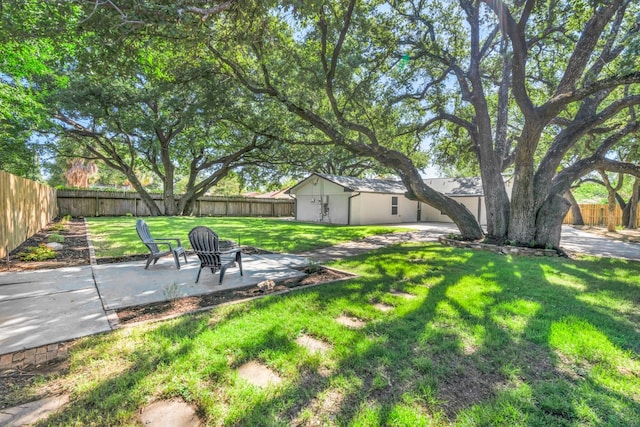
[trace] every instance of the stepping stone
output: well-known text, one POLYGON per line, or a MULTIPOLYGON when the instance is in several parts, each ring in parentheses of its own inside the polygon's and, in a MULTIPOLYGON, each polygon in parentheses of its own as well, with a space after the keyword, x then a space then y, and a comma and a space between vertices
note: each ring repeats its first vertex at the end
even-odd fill
POLYGON ((416 297, 415 295, 401 291, 396 290, 392 289, 390 292, 391 294, 395 296, 399 296, 407 299, 411 299, 416 297))
POLYGON ((343 315, 341 315, 335 320, 339 323, 350 328, 354 328, 356 329, 364 327, 367 324, 364 321, 354 318, 343 315))
POLYGON ((373 306, 377 309, 383 312, 388 312, 393 310, 394 308, 393 306, 382 303, 377 303, 373 306))
POLYGON ((282 381, 278 375, 267 367, 256 361, 251 361, 240 366, 238 370, 238 375, 252 384, 259 387, 266 387, 270 385, 277 384, 282 381))
POLYGON ((195 410, 185 402, 179 399, 164 400, 157 401, 144 408, 140 416, 143 426, 164 426, 187 427, 196 427, 202 425, 196 414, 195 410))
POLYGON ((296 343, 301 346, 307 349, 312 353, 325 353, 331 349, 330 345, 322 341, 316 339, 308 335, 302 335, 296 339, 296 343))
POLYGON ((2 409, 0 411, 0 425, 5 426, 25 426, 34 424, 49 417, 52 414, 62 409, 69 401, 69 394, 50 397, 20 405, 15 407, 2 409))

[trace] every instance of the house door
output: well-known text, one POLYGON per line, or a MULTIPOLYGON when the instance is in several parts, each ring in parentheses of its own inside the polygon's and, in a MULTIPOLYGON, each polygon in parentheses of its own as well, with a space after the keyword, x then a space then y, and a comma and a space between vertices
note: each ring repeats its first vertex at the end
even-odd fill
POLYGON ((421 206, 421 202, 418 202, 417 205, 417 222, 420 222, 421 220, 421 213, 422 211, 421 206))

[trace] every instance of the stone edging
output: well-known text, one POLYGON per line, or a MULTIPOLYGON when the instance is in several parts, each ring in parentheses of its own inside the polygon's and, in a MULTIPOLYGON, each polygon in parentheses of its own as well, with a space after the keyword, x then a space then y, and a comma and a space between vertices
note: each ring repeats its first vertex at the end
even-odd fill
MULTIPOLYGON (((282 290, 230 301, 205 307, 201 307, 196 309, 157 318, 122 324, 117 321, 112 326, 113 330, 127 328, 160 322, 174 319, 178 317, 197 314, 201 312, 208 311, 217 308, 244 303, 263 298, 285 294, 318 286, 333 284, 359 277, 357 274, 329 267, 323 266, 324 269, 331 270, 342 273, 348 274, 349 276, 325 282, 313 284, 292 287, 282 290)), ((114 314, 117 320, 117 316, 114 310, 114 314)))
POLYGON ((554 257, 559 257, 560 255, 557 250, 553 249, 532 248, 516 246, 500 246, 491 244, 487 244, 477 241, 462 241, 448 238, 444 236, 440 236, 438 240, 442 245, 460 248, 469 249, 480 250, 492 252, 499 254, 512 255, 537 256, 554 257))
POLYGON ((90 264, 92 267, 97 265, 97 262, 95 252, 95 248, 93 247, 88 224, 86 218, 83 218, 84 223, 85 225, 86 239, 89 250, 90 260, 90 264))
POLYGON ((4 354, 0 356, 0 372, 11 370, 18 370, 30 366, 37 366, 51 361, 65 359, 67 356, 67 350, 69 346, 69 342, 56 343, 49 344, 34 348, 22 350, 10 353, 4 354))

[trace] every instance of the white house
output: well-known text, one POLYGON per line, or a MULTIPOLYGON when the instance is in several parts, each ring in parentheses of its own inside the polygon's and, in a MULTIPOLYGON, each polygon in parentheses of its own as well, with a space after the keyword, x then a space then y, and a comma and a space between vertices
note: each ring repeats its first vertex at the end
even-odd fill
MULTIPOLYGON (((481 179, 478 177, 470 178, 441 178, 425 179, 424 182, 432 188, 454 199, 465 206, 479 221, 481 225, 486 225, 486 211, 484 201, 484 196, 481 179)), ((421 203, 421 221, 430 222, 453 222, 449 217, 440 211, 428 205, 421 203)))
POLYGON ((296 220, 348 225, 358 225, 392 223, 413 222, 417 221, 418 203, 403 196, 406 190, 402 182, 376 179, 363 179, 323 174, 314 174, 287 190, 296 200, 296 220))
MULTIPOLYGON (((373 179, 366 179, 314 173, 291 188, 287 191, 296 199, 296 219, 302 221, 318 222, 347 225, 360 225, 417 222, 453 222, 449 217, 431 206, 405 198, 406 188, 400 181, 373 179)), ((482 224, 486 224, 486 211, 484 205, 484 196, 480 178, 436 178, 425 179, 425 183, 434 189, 454 198, 467 207, 482 224)))

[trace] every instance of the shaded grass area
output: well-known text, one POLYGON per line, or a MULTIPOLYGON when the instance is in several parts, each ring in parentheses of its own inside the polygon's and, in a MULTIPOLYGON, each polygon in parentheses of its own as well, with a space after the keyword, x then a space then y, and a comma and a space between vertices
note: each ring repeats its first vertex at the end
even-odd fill
POLYGON ((50 388, 65 388, 72 392, 72 404, 47 422, 56 425, 126 425, 134 423, 140 408, 150 401, 176 396, 194 405, 203 421, 211 425, 383 425, 406 426, 428 425, 495 426, 636 425, 640 415, 640 282, 638 262, 607 259, 568 260, 502 256, 428 244, 395 246, 334 264, 363 275, 351 280, 221 308, 195 315, 82 340, 72 349, 70 373, 42 382, 50 388), (280 384, 262 390, 237 377, 236 368, 253 359, 265 364, 285 380, 280 384), (331 351, 316 355, 294 342, 303 333, 331 345, 331 351), (366 321, 366 327, 352 330, 335 321, 341 314, 366 321), (375 309, 375 302, 394 307, 388 313, 375 309), (394 290, 409 293, 413 298, 390 293, 394 290))
MULTIPOLYGON (((252 246, 276 252, 298 252, 362 238, 373 235, 407 230, 395 227, 373 226, 346 226, 306 223, 285 220, 258 218, 207 217, 150 217, 145 219, 153 237, 179 237, 184 247, 189 249, 188 233, 194 227, 203 225, 212 229, 223 239, 233 240, 242 245, 252 246)), ((147 250, 138 237, 135 229, 136 217, 96 217, 87 219, 92 241, 98 258, 145 254, 147 250)))

